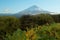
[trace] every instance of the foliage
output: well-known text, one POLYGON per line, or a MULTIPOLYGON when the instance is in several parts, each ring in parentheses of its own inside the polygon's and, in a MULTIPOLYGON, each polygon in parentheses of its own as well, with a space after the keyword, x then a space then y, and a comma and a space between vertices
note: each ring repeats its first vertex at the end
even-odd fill
POLYGON ((25 32, 24 32, 19 29, 11 35, 7 34, 5 40, 26 40, 25 32))
POLYGON ((20 19, 21 24, 20 28, 23 30, 27 30, 25 29, 28 28, 30 29, 36 26, 37 26, 37 25, 34 20, 35 20, 34 17, 35 16, 27 15, 23 15, 20 19))
POLYGON ((31 28, 33 29, 27 30, 26 35, 27 40, 38 40, 38 36, 37 36, 35 28, 31 28))
POLYGON ((48 24, 48 25, 54 22, 52 17, 48 14, 40 14, 38 15, 24 15, 20 18, 21 26, 20 28, 23 30, 27 30, 25 29, 28 28, 30 29, 36 27, 40 25, 48 24))
POLYGON ((49 24, 53 23, 54 21, 52 17, 48 14, 39 14, 41 15, 37 15, 36 22, 38 25, 43 25, 48 23, 49 24))
POLYGON ((22 31, 19 29, 15 32, 14 31, 13 35, 8 35, 7 33, 6 37, 7 35, 6 40, 60 40, 60 23, 55 23, 57 24, 51 24, 50 26, 46 26, 46 25, 36 27, 29 30, 28 28, 26 32, 22 31))
POLYGON ((37 28, 33 28, 29 30, 27 30, 26 35, 28 40, 60 40, 60 23, 54 23, 56 24, 52 24, 48 26, 45 25, 36 27, 37 28))
POLYGON ((54 20, 56 23, 60 23, 60 14, 56 14, 58 15, 51 15, 54 20))
MULTIPOLYGON (((39 36, 39 40, 60 40, 60 34, 59 34, 60 33, 60 27, 59 26, 60 26, 60 24, 53 24, 49 26, 46 26, 44 25, 44 26, 40 27, 40 29, 38 29, 36 33, 37 33, 37 35, 39 36)), ((39 27, 38 28, 39 28, 39 27)))
POLYGON ((49 15, 50 14, 41 14, 37 15, 23 15, 22 17, 18 18, 11 16, 0 16, 0 40, 5 40, 3 39, 8 40, 60 40, 60 23, 53 23, 55 20, 55 22, 59 22, 60 19, 59 18, 60 16, 57 17, 49 15), (23 30, 20 30, 21 29, 23 30), (24 33, 24 31, 25 31, 25 32, 24 33))
POLYGON ((19 19, 15 18, 17 17, 9 16, 0 16, 0 38, 2 38, 7 34, 5 33, 9 33, 12 34, 16 29, 20 27, 19 25, 20 25, 19 19))

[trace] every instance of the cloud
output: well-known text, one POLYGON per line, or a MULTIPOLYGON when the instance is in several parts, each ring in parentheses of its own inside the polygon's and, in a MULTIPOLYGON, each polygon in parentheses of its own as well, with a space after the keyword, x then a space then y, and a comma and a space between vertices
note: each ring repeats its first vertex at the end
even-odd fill
POLYGON ((2 11, 5 13, 10 13, 11 11, 11 9, 9 8, 7 8, 2 11))

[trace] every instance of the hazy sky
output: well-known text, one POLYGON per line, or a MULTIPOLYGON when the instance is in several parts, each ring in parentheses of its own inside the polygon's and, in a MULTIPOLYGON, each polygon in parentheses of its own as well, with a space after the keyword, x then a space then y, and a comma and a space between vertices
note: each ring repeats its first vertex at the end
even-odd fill
POLYGON ((60 0, 0 0, 0 13, 16 13, 30 7, 31 6, 36 5, 40 8, 46 10, 54 12, 60 12, 60 0))

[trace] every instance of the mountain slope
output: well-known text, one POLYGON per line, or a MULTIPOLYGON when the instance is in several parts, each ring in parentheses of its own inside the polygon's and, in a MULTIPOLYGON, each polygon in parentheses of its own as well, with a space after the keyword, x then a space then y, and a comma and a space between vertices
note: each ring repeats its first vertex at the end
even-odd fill
POLYGON ((23 15, 29 15, 27 14, 33 15, 43 13, 51 13, 48 11, 44 11, 46 10, 41 9, 37 6, 33 5, 35 6, 32 6, 20 12, 15 14, 15 16, 19 17, 23 15))
POLYGON ((0 13, 0 16, 14 16, 19 17, 23 15, 29 15, 27 14, 33 15, 42 13, 46 14, 44 13, 50 13, 50 12, 39 8, 38 6, 34 5, 26 9, 15 14, 7 13, 9 14, 4 13, 0 13))

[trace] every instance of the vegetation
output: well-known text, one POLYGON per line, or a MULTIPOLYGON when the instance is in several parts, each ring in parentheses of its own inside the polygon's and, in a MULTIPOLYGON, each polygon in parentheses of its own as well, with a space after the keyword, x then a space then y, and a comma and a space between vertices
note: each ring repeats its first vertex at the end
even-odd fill
POLYGON ((23 31, 19 29, 11 35, 7 34, 6 33, 6 37, 5 40, 26 40, 25 32, 23 32, 23 31))
POLYGON ((58 24, 52 24, 49 26, 44 26, 46 25, 35 27, 37 28, 32 28, 31 30, 27 30, 27 32, 23 31, 22 32, 19 28, 15 33, 14 31, 13 35, 7 35, 6 40, 60 40, 60 23, 56 23, 58 24))
POLYGON ((24 15, 19 18, 17 18, 13 16, 0 16, 0 40, 60 40, 60 22, 59 24, 60 21, 57 20, 60 20, 60 19, 56 19, 60 17, 55 17, 59 15, 57 15, 43 14, 39 14, 37 15, 24 15))
POLYGON ((26 30, 26 28, 30 28, 29 29, 33 27, 35 27, 41 25, 48 24, 48 25, 54 22, 53 18, 48 14, 40 14, 38 15, 32 15, 34 16, 30 15, 24 15, 20 18, 21 24, 21 28, 22 30, 26 30))

